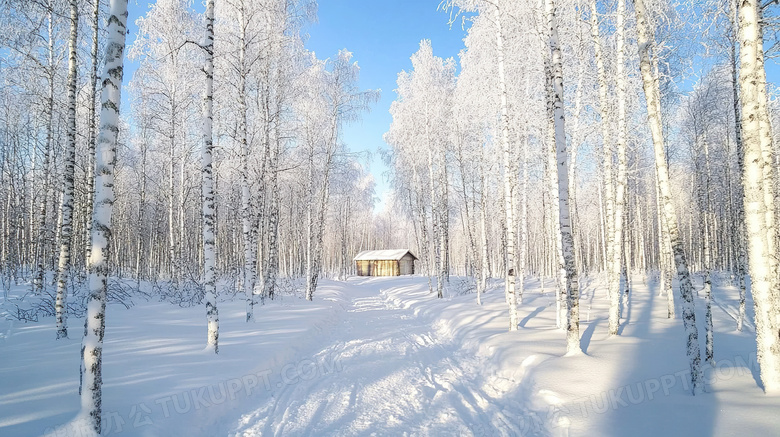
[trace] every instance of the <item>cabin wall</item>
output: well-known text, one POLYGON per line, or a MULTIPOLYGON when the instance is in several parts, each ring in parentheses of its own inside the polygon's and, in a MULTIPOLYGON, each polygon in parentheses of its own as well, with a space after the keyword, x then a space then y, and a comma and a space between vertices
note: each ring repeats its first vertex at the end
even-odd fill
POLYGON ((392 260, 360 260, 356 261, 357 276, 399 276, 401 273, 401 269, 398 261, 392 260))
POLYGON ((398 276, 400 273, 398 262, 394 260, 377 260, 372 262, 372 269, 371 276, 398 276))
POLYGON ((412 275, 415 273, 414 266, 415 257, 410 253, 407 252, 399 261, 400 273, 402 275, 412 275))
POLYGON ((371 261, 365 260, 360 260, 356 261, 356 267, 357 275, 360 276, 371 276, 371 261))

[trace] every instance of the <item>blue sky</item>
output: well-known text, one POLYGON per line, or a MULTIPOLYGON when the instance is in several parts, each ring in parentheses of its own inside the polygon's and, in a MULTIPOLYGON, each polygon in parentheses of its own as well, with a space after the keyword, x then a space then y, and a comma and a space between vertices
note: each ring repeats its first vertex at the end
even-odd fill
POLYGON ((374 210, 381 211, 389 186, 387 179, 388 168, 384 165, 378 152, 380 148, 387 148, 381 136, 388 130, 392 119, 388 111, 395 96, 397 74, 401 71, 411 69, 410 56, 418 50, 421 39, 431 39, 435 55, 442 57, 455 57, 463 47, 464 32, 459 24, 448 26, 449 14, 438 9, 439 0, 322 0, 319 5, 318 21, 307 28, 310 36, 306 46, 321 58, 333 56, 339 49, 345 48, 352 52, 360 68, 360 85, 362 89, 381 89, 381 99, 368 114, 364 114, 362 121, 345 127, 342 138, 351 150, 364 150, 372 153, 369 169, 374 176, 377 184, 376 196, 380 199, 374 210))

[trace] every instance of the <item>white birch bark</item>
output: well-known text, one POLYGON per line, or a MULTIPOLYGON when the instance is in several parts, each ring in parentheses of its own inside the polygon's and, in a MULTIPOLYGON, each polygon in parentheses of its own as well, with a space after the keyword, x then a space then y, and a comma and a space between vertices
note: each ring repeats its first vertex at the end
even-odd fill
POLYGON ((427 214, 424 202, 420 194, 423 190, 418 171, 416 165, 413 165, 413 178, 417 193, 416 209, 420 221, 421 233, 422 238, 420 240, 422 253, 420 258, 423 270, 427 277, 429 289, 429 293, 433 293, 433 288, 431 278, 431 270, 429 266, 431 257, 430 254, 430 249, 429 236, 427 228, 427 214))
MULTIPOLYGON (((579 226, 577 220, 577 178, 576 173, 577 157, 581 141, 582 131, 581 121, 582 117, 582 97, 585 62, 578 62, 577 81, 574 108, 574 124, 572 130, 572 137, 568 157, 568 180, 569 208, 571 212, 572 233, 576 265, 581 266, 583 265, 580 252, 580 245, 579 236, 577 233, 579 226)), ((581 43, 580 50, 583 50, 581 43)))
POLYGON ((278 166, 279 142, 279 135, 276 135, 276 140, 270 154, 269 168, 268 173, 269 192, 271 204, 268 213, 268 263, 263 282, 263 295, 273 300, 275 294, 275 287, 278 274, 279 266, 278 223, 279 225, 279 207, 278 178, 277 174, 278 166))
POLYGON ((497 4, 495 13, 496 21, 496 38, 497 44, 499 85, 501 108, 501 138, 503 153, 504 174, 503 178, 504 188, 504 199, 506 227, 506 258, 505 292, 509 308, 509 331, 517 330, 518 320, 515 287, 514 255, 515 247, 515 230, 512 200, 513 195, 512 188, 513 184, 511 180, 513 176, 511 172, 512 165, 510 157, 509 126, 507 94, 504 59, 504 39, 502 31, 502 9, 497 4))
POLYGON ((561 235, 561 244, 566 277, 565 288, 567 292, 567 354, 581 353, 579 337, 579 292, 578 275, 575 258, 570 206, 569 202, 568 157, 565 132, 565 118, 563 96, 563 75, 562 58, 558 34, 555 5, 554 0, 545 0, 545 10, 547 25, 549 32, 549 48, 551 52, 551 68, 548 72, 553 89, 551 105, 555 124, 554 136, 555 140, 557 162, 559 231, 561 235))
POLYGON ((560 202, 559 179, 557 171, 558 164, 556 137, 557 121, 555 113, 555 99, 554 68, 551 52, 545 54, 544 68, 546 73, 547 123, 547 131, 548 146, 545 152, 547 192, 549 193, 549 226, 551 262, 551 270, 554 276, 556 287, 556 328, 567 330, 568 310, 568 293, 566 283, 566 273, 563 249, 562 233, 560 231, 560 202))
POLYGON ((339 265, 339 275, 338 277, 339 281, 345 281, 348 273, 348 265, 349 261, 347 251, 349 230, 350 228, 350 217, 351 213, 350 208, 350 198, 345 198, 341 213, 341 222, 340 231, 341 235, 340 242, 339 265))
POLYGON ((176 118, 175 109, 173 104, 176 94, 176 88, 174 83, 171 95, 171 125, 169 133, 169 149, 168 188, 169 203, 168 206, 168 233, 169 271, 173 288, 177 287, 178 279, 177 246, 176 241, 174 208, 175 204, 175 169, 176 157, 175 153, 176 145, 175 137, 176 131, 176 118))
POLYGON ((777 281, 772 260, 777 254, 772 252, 771 241, 775 239, 769 226, 772 210, 767 207, 767 180, 771 175, 765 174, 765 147, 761 124, 766 115, 761 113, 767 109, 761 102, 761 94, 766 91, 762 86, 766 79, 763 63, 763 44, 760 27, 760 5, 758 0, 742 0, 739 7, 740 70, 739 75, 742 138, 744 151, 744 171, 743 176, 744 204, 751 286, 755 310, 757 353, 761 379, 766 393, 780 392, 780 340, 777 328, 777 309, 775 299, 777 281))
POLYGON ((49 194, 50 161, 54 138, 54 132, 55 106, 55 78, 56 74, 55 55, 54 16, 54 1, 50 0, 48 4, 48 72, 49 86, 47 100, 47 133, 43 161, 43 173, 41 203, 38 220, 38 233, 36 249, 36 271, 33 283, 33 290, 36 295, 43 292, 45 277, 45 260, 50 237, 47 225, 47 205, 49 194))
POLYGON ((482 271, 477 264, 479 258, 476 239, 475 237, 476 231, 474 227, 475 218, 473 209, 469 207, 470 201, 467 194, 466 165, 463 154, 461 140, 458 138, 458 145, 456 148, 457 160, 459 167, 460 182, 463 195, 463 208, 461 221, 468 239, 469 251, 468 255, 470 259, 469 265, 471 266, 471 274, 475 281, 477 294, 477 303, 481 306, 481 293, 480 284, 482 283, 481 276, 482 271))
POLYGON ((61 207, 60 242, 56 299, 55 303, 57 339, 68 338, 67 319, 67 282, 71 264, 72 221, 73 217, 76 138, 76 94, 77 68, 78 10, 77 0, 70 0, 70 32, 68 46, 68 67, 67 90, 68 117, 67 136, 65 155, 65 167, 63 175, 63 191, 61 207))
MULTIPOLYGON (((729 50, 732 87, 732 96, 737 162, 740 175, 744 174, 744 149, 742 133, 739 89, 737 47, 738 43, 737 34, 739 25, 736 0, 729 0, 729 11, 730 25, 729 34, 732 39, 729 43, 729 50)), ((737 278, 739 290, 739 310, 736 329, 741 332, 745 318, 746 309, 745 302, 746 292, 747 258, 746 247, 745 210, 743 202, 739 201, 736 204, 737 252, 737 278)))
POLYGON ((307 193, 309 200, 309 208, 307 208, 306 227, 306 253, 305 257, 306 263, 306 281, 305 298, 310 301, 313 299, 312 286, 312 277, 314 273, 314 229, 313 206, 317 204, 315 200, 314 185, 314 163, 313 158, 314 152, 313 148, 309 150, 308 163, 309 167, 308 170, 307 193))
POLYGON ((487 189, 484 174, 482 170, 480 180, 482 189, 480 211, 480 234, 481 238, 480 242, 481 248, 481 270, 480 283, 478 287, 478 304, 481 305, 481 298, 480 294, 485 292, 489 273, 489 258, 488 247, 487 224, 487 189))
POLYGON ((590 0, 590 16, 591 36, 593 40, 599 88, 599 109, 603 148, 604 181, 605 215, 605 265, 608 281, 608 290, 610 298, 609 332, 618 332, 619 318, 616 302, 612 296, 613 284, 614 277, 611 273, 612 269, 614 242, 614 202, 613 171, 612 167, 613 155, 612 136, 609 115, 608 86, 604 64, 602 44, 600 34, 596 0, 590 0))
POLYGON ((91 256, 89 262, 89 295, 85 325, 85 333, 82 345, 82 369, 81 416, 87 421, 96 435, 101 433, 102 384, 102 352, 105 327, 105 313, 107 286, 107 277, 109 273, 109 257, 111 252, 112 216, 114 201, 114 169, 116 161, 116 151, 119 128, 119 107, 121 100, 121 93, 127 17, 127 0, 109 0, 109 15, 101 97, 100 131, 97 144, 96 165, 96 193, 94 205, 92 234, 91 239, 91 256))
POLYGON ((89 117, 88 124, 88 153, 87 174, 86 178, 87 184, 86 202, 84 207, 85 227, 85 265, 89 265, 88 261, 90 257, 91 246, 90 242, 92 226, 92 214, 95 186, 95 158, 97 129, 96 120, 96 107, 98 80, 99 21, 100 5, 101 0, 94 0, 92 12, 92 23, 93 37, 91 49, 90 92, 89 117))
POLYGON ((517 263, 518 267, 518 302, 522 305, 524 290, 524 283, 525 273, 528 255, 529 235, 528 226, 528 201, 529 179, 529 166, 530 156, 528 135, 527 131, 523 141, 523 160, 522 167, 523 181, 521 197, 520 225, 521 239, 521 244, 517 263))
POLYGON ((325 215, 329 196, 329 168, 331 164, 331 160, 329 156, 325 173, 324 184, 320 192, 318 203, 316 207, 317 215, 317 221, 314 226, 313 241, 313 248, 312 252, 311 265, 307 278, 307 288, 306 299, 310 301, 313 300, 313 296, 317 286, 319 277, 321 271, 323 247, 323 235, 325 215))
MULTIPOLYGON (((142 127, 143 143, 141 151, 141 178, 139 198, 139 206, 136 218, 140 228, 144 222, 144 212, 146 207, 147 185, 147 170, 148 148, 146 132, 146 127, 142 127)), ((144 252, 143 248, 144 242, 144 233, 139 230, 136 243, 136 265, 135 269, 136 277, 136 290, 140 292, 140 288, 143 268, 144 252)))
POLYGON ((438 153, 439 169, 438 173, 440 190, 439 205, 440 241, 441 254, 440 279, 442 283, 445 281, 449 284, 449 207, 448 198, 449 194, 448 185, 448 172, 446 160, 446 151, 442 150, 438 153))
POLYGON ((206 349, 218 354, 219 321, 216 294, 215 225, 214 221, 215 215, 213 170, 212 166, 213 136, 212 128, 213 122, 213 80, 214 66, 213 62, 214 34, 214 6, 215 0, 206 0, 206 33, 203 48, 206 54, 204 70, 205 76, 205 88, 203 102, 203 143, 201 155, 202 161, 202 219, 204 275, 204 281, 207 327, 207 344, 206 349))
MULTIPOLYGON (((187 159, 185 154, 183 154, 179 167, 178 199, 177 206, 178 230, 178 245, 177 261, 180 271, 179 275, 182 276, 187 262, 188 250, 186 226, 186 202, 187 190, 187 159)), ((198 266, 203 261, 199 259, 198 266)))
POLYGON ((611 277, 609 283, 611 287, 610 292, 609 335, 618 335, 620 315, 620 297, 621 267, 623 263, 623 236, 624 214, 626 202, 627 168, 627 141, 626 100, 627 77, 625 70, 625 17, 626 13, 625 0, 618 0, 616 18, 616 90, 617 112, 617 133, 616 140, 618 160, 617 185, 615 194, 614 221, 613 227, 614 233, 611 268, 609 273, 611 277))
POLYGON ((429 145, 428 151, 429 177, 429 188, 431 199, 431 214, 433 235, 432 237, 434 257, 434 267, 437 277, 437 297, 442 299, 443 295, 442 258, 442 244, 440 220, 440 201, 436 184, 436 174, 435 176, 436 166, 433 157, 433 153, 431 144, 432 140, 429 130, 429 123, 426 123, 426 135, 429 145))
POLYGON ((658 224, 660 257, 660 262, 659 264, 661 277, 659 286, 662 292, 666 294, 667 300, 667 318, 675 318, 676 314, 674 300, 674 295, 672 287, 672 279, 671 266, 672 262, 671 245, 663 209, 664 208, 663 201, 659 187, 658 174, 656 170, 655 174, 656 180, 656 200, 657 214, 659 222, 658 224))
POLYGON ((704 258, 703 262, 704 274, 704 284, 705 304, 706 308, 705 315, 705 361, 713 366, 715 365, 714 358, 714 341, 712 313, 712 290, 710 273, 711 263, 711 232, 710 228, 711 224, 711 195, 710 197, 711 176, 709 146, 706 135, 703 135, 702 142, 705 160, 705 181, 703 190, 704 198, 703 206, 704 206, 703 216, 704 220, 703 233, 703 246, 704 258))
MULTIPOLYGON (((339 110, 337 101, 334 105, 332 113, 330 138, 328 140, 324 168, 324 174, 318 200, 314 207, 317 215, 315 222, 310 212, 309 217, 309 250, 307 264, 307 286, 305 296, 306 300, 312 301, 318 282, 319 275, 321 270, 324 222, 328 204, 330 183, 330 173, 336 148, 336 143, 338 139, 339 110)), ((313 166, 310 170, 310 176, 313 180, 313 166)))
POLYGON ((701 359, 695 318, 693 292, 687 260, 677 223, 677 215, 671 199, 671 192, 669 184, 669 175, 665 157, 664 139, 662 127, 659 84, 653 74, 650 53, 652 49, 650 35, 652 30, 649 26, 644 0, 634 0, 637 25, 637 39, 640 57, 640 69, 647 106, 648 120, 653 142, 658 183, 663 205, 664 216, 672 246, 679 282, 684 327, 687 338, 686 349, 691 375, 691 389, 694 396, 704 389, 701 370, 701 359))
POLYGON ((244 10, 242 6, 239 10, 239 17, 241 28, 241 36, 239 52, 239 76, 238 93, 239 115, 238 138, 241 148, 241 164, 242 168, 241 183, 241 211, 244 258, 244 265, 243 284, 246 301, 246 322, 254 322, 254 305, 255 301, 254 294, 255 283, 257 279, 256 264, 256 246, 253 241, 251 198, 249 184, 249 167, 248 162, 250 153, 247 135, 248 123, 247 116, 248 112, 246 90, 246 78, 247 74, 245 69, 246 61, 246 27, 244 10))
MULTIPOLYGON (((775 167, 773 138, 766 84, 766 76, 764 64, 763 41, 763 10, 765 6, 758 6, 757 12, 758 22, 757 28, 759 45, 757 51, 760 55, 755 57, 755 66, 759 122, 759 134, 761 145, 761 157, 763 161, 763 194, 765 206, 765 219, 767 231, 768 258, 770 274, 773 281, 770 298, 774 305, 772 309, 776 326, 774 326, 776 339, 780 337, 778 333, 780 301, 780 276, 777 243, 778 237, 775 214, 775 167)), ((745 60, 745 56, 741 56, 741 60, 745 60)), ((776 353, 780 356, 780 350, 776 353)))

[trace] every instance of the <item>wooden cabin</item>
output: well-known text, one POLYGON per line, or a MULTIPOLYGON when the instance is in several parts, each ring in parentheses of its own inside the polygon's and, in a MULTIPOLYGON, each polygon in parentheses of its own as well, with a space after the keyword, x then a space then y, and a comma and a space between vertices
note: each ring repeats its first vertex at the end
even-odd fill
POLYGON ((414 274, 414 261, 418 259, 407 249, 398 249, 396 250, 369 250, 360 252, 354 259, 358 276, 389 276, 410 275, 414 274))

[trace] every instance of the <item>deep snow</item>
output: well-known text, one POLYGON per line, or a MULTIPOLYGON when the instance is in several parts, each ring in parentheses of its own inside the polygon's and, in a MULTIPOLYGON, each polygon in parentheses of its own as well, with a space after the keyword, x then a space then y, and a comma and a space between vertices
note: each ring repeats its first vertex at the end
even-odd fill
MULTIPOLYGON (((104 434, 125 436, 384 435, 462 435, 641 436, 780 435, 779 398, 764 395, 758 384, 753 325, 747 322, 744 333, 735 332, 736 289, 729 286, 714 287, 715 356, 719 366, 708 370, 708 392, 696 397, 690 396, 681 320, 666 320, 665 297, 657 295, 657 282, 637 277, 620 337, 608 338, 606 288, 597 280, 583 280, 581 342, 585 355, 565 357, 565 333, 555 328, 555 300, 551 287, 543 293, 537 280, 528 280, 517 333, 507 332, 508 314, 500 282, 484 296, 484 306, 476 306, 474 294, 453 295, 463 278, 453 278, 448 297, 439 300, 429 293, 425 277, 352 278, 343 283, 323 279, 313 302, 291 297, 256 307, 256 323, 245 323, 243 300, 220 303, 220 354, 216 357, 203 352, 206 334, 204 308, 183 308, 165 303, 143 303, 130 309, 115 305, 108 307, 104 362, 104 434)), ((0 436, 55 435, 78 413, 78 353, 83 319, 70 318, 71 340, 55 340, 54 318, 31 323, 0 321, 0 436)), ((697 319, 703 338, 703 300, 696 299, 697 319)))

